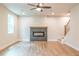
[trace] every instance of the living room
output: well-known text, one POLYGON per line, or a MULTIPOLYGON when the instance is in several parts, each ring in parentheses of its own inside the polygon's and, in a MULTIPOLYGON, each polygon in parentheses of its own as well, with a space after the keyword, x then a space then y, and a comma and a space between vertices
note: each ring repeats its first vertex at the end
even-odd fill
POLYGON ((79 55, 79 48, 78 43, 79 45, 78 34, 79 34, 78 31, 78 24, 79 20, 77 19, 79 19, 78 14, 79 16, 79 4, 77 3, 1 3, 0 6, 0 29, 1 27, 0 31, 1 35, 0 33, 0 51, 1 51, 0 55, 5 56, 9 55, 8 56, 12 55, 16 56, 21 55, 50 55, 54 56, 52 55, 79 55), (30 49, 25 49, 27 50, 27 53, 24 49, 28 47, 30 49), (21 50, 21 54, 18 54, 18 52, 20 52, 21 50), (13 51, 17 50, 15 51, 18 51, 14 53, 13 51), (32 51, 30 52, 28 52, 28 50, 32 51), (57 51, 58 49, 58 52, 53 52, 56 51, 57 51), (65 51, 66 51, 67 50, 67 52, 62 52, 65 51), (69 50, 66 49, 67 47, 69 50), (67 26, 67 27, 64 26, 68 25, 67 26), (19 47, 20 49, 17 48, 19 47), (62 51, 61 49, 62 46, 62 51), (45 51, 48 50, 47 52, 45 51), (35 52, 37 53, 32 53, 35 52), (66 50, 64 50, 65 48, 66 50), (38 51, 39 49, 39 53, 38 51), (54 48, 56 49, 53 49, 54 48), (43 52, 45 53, 42 53, 43 52))

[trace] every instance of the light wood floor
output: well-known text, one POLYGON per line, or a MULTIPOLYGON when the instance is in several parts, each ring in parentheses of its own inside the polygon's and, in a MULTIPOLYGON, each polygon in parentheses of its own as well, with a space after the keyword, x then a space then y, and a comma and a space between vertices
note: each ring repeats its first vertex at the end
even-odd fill
POLYGON ((66 45, 58 43, 59 42, 53 42, 39 41, 35 41, 31 42, 20 42, 8 48, 1 52, 0 53, 1 56, 79 56, 79 52, 73 49, 66 45))

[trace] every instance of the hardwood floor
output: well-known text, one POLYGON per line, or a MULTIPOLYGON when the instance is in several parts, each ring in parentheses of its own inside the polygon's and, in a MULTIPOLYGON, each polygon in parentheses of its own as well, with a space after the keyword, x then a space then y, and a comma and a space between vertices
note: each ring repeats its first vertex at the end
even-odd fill
POLYGON ((20 42, 8 48, 1 52, 0 51, 0 56, 79 56, 79 52, 66 45, 58 43, 59 42, 53 42, 39 41, 33 41, 31 42, 20 42))

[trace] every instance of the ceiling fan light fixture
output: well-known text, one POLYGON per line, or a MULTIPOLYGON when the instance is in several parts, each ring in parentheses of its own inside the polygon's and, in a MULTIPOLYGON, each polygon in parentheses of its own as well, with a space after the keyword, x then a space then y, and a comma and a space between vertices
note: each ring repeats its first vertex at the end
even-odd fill
POLYGON ((36 8, 37 11, 41 11, 41 8, 36 8))
POLYGON ((41 6, 42 6, 42 3, 38 4, 41 6))

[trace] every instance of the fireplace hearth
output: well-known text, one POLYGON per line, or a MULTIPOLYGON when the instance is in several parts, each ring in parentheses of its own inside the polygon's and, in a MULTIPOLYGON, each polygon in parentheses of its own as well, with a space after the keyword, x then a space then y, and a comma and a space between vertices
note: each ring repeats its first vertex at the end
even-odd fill
POLYGON ((30 27, 30 40, 33 41, 47 41, 47 27, 30 27))

